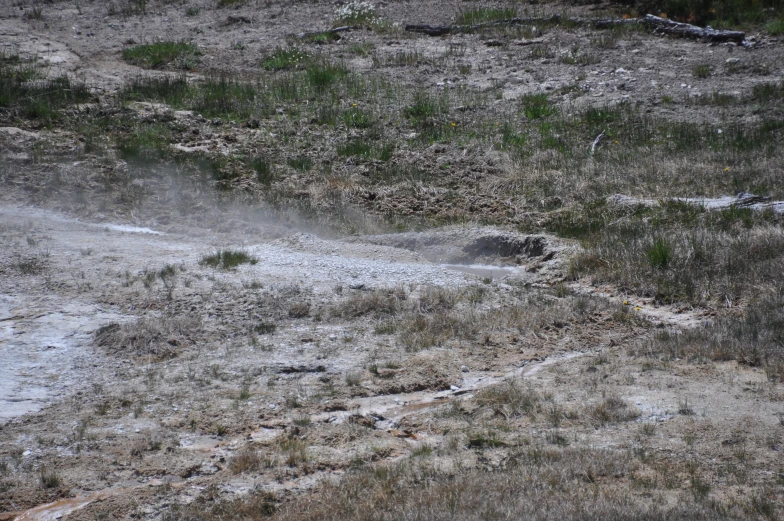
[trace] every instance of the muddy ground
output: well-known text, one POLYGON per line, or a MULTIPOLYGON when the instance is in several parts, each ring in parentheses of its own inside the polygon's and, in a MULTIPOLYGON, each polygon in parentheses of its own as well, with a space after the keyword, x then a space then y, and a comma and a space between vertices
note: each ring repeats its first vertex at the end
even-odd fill
MULTIPOLYGON (((466 2, 379 2, 376 14, 389 25, 345 32, 339 41, 323 45, 301 40, 301 34, 331 27, 339 3, 251 1, 224 8, 200 1, 147 3, 143 14, 133 2, 44 2, 42 17, 31 16, 35 3, 15 2, 0 7, 0 51, 45 63, 46 75, 68 74, 89 84, 93 99, 53 125, 5 115, 0 141, 0 519, 177 519, 177 506, 211 505, 270 493, 270 506, 286 507, 360 471, 422 459, 444 468, 501 471, 520 453, 577 450, 604 451, 630 458, 625 471, 586 479, 598 488, 623 491, 639 506, 695 502, 725 514, 774 519, 784 511, 784 385, 759 363, 673 356, 656 351, 655 338, 709 326, 719 318, 740 315, 751 294, 734 301, 672 302, 630 288, 575 275, 573 262, 585 245, 547 229, 547 222, 617 188, 640 197, 723 195, 737 183, 714 168, 662 156, 658 168, 698 174, 653 178, 634 170, 627 181, 607 183, 592 166, 574 183, 548 163, 552 150, 533 155, 534 174, 526 181, 513 154, 487 140, 420 143, 406 124, 390 119, 380 133, 397 144, 389 164, 421 167, 428 175, 396 184, 375 178, 379 162, 343 158, 335 149, 347 136, 284 106, 262 121, 221 121, 157 102, 117 102, 118 92, 140 75, 182 74, 171 65, 147 71, 122 59, 123 48, 163 40, 191 40, 202 52, 190 82, 221 73, 243 78, 266 73, 260 59, 288 42, 344 62, 351 71, 406 89, 460 90, 451 126, 508 120, 521 96, 544 92, 563 113, 630 103, 646 115, 675 122, 758 124, 781 117, 781 106, 752 102, 754 86, 782 81, 784 48, 778 38, 752 31, 745 46, 690 41, 637 31, 612 36, 587 27, 531 27, 434 38, 402 31, 404 23, 450 23, 466 2), (97 115, 170 125, 165 155, 135 157, 118 154, 124 138, 111 129, 97 137, 77 124, 97 115), (218 185, 200 170, 194 157, 228 157, 249 149, 262 150, 277 161, 277 180, 266 186, 246 172, 218 185), (245 262, 227 269, 208 263, 216 252, 242 252, 245 262), (313 171, 289 166, 302 153, 312 159, 313 171), (714 93, 743 103, 699 104, 714 93), (711 75, 695 78, 696 65, 709 65, 711 75)), ((746 160, 728 153, 747 178, 781 199, 779 150, 746 160)), ((601 4, 567 8, 577 16, 621 15, 601 4)), ((563 4, 521 6, 533 17, 563 12, 563 4)), ((769 279, 756 286, 761 294, 778 283, 769 279)), ((385 115, 400 106, 371 109, 385 115)), ((780 232, 780 221, 764 224, 780 232)))

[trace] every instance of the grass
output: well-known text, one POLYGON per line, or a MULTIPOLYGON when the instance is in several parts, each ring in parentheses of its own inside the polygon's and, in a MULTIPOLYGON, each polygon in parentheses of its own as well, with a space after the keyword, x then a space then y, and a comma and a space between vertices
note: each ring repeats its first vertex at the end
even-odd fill
POLYGON ((301 172, 307 172, 311 170, 313 166, 313 161, 309 156, 305 155, 293 157, 287 160, 288 165, 297 170, 301 172))
POLYGON ((309 34, 304 37, 304 41, 315 44, 320 45, 332 43, 337 41, 341 38, 339 33, 331 31, 318 32, 320 33, 309 34))
POLYGON ((62 483, 62 478, 53 469, 41 468, 39 475, 39 482, 42 488, 46 489, 59 488, 62 483))
POLYGON ((775 273, 784 267, 784 255, 780 254, 784 239, 780 228, 770 223, 771 215, 736 209, 714 212, 673 204, 664 208, 652 210, 639 209, 617 212, 600 205, 590 210, 599 220, 592 222, 583 222, 568 232, 585 237, 586 252, 575 259, 573 269, 576 274, 590 273, 599 280, 610 281, 631 292, 654 297, 663 302, 686 301, 695 304, 716 304, 753 296, 753 288, 776 279, 775 273))
POLYGON ((146 125, 135 123, 126 133, 123 140, 119 143, 117 147, 120 157, 126 160, 135 161, 142 161, 164 157, 167 153, 171 137, 169 128, 161 124, 156 124, 146 125))
POLYGON ((336 149, 338 156, 343 157, 358 157, 386 162, 390 159, 394 151, 394 146, 390 144, 385 144, 381 145, 375 142, 360 138, 350 140, 341 145, 338 145, 336 149))
POLYGON ((698 362, 735 360, 748 366, 762 368, 771 382, 784 382, 784 352, 780 349, 784 338, 784 290, 778 289, 766 295, 755 297, 741 316, 727 316, 711 320, 702 327, 685 330, 679 333, 665 331, 658 333, 634 351, 641 356, 659 356, 663 354, 670 358, 683 358, 698 362))
POLYGON ((711 74, 712 69, 711 69, 710 65, 702 64, 695 66, 692 70, 692 75, 696 78, 703 79, 708 78, 711 74))
POLYGON ((759 102, 767 103, 777 101, 784 99, 784 81, 778 84, 774 83, 766 83, 754 85, 752 88, 752 99, 759 102))
POLYGON ((504 468, 495 471, 478 469, 443 471, 425 455, 392 465, 359 469, 347 475, 337 483, 326 484, 318 493, 281 504, 274 520, 357 521, 371 519, 384 521, 409 517, 423 521, 497 519, 510 518, 537 521, 556 519, 612 519, 620 521, 644 520, 651 521, 717 521, 721 519, 741 520, 757 515, 737 505, 730 508, 704 500, 706 495, 684 495, 677 503, 645 502, 638 499, 631 487, 625 486, 614 489, 597 487, 597 483, 632 475, 635 464, 628 455, 607 450, 566 448, 551 445, 545 447, 535 446, 519 452, 504 468))
POLYGON ((344 65, 325 62, 314 62, 306 69, 306 77, 309 84, 318 92, 324 92, 341 78, 349 74, 344 65))
POLYGON ((640 416, 640 411, 629 405, 622 399, 616 396, 608 396, 591 408, 590 415, 601 425, 633 420, 640 416))
POLYGON ((414 93, 413 99, 411 104, 404 108, 403 113, 412 123, 415 127, 420 127, 432 125, 438 116, 449 112, 449 101, 446 94, 440 95, 434 95, 424 91, 418 91, 414 93))
POLYGON ((260 185, 268 186, 273 183, 276 178, 269 160, 262 156, 255 156, 247 159, 248 164, 256 174, 256 180, 260 185))
POLYGON ((763 27, 766 32, 772 36, 779 36, 784 34, 784 17, 779 13, 779 17, 772 20, 766 23, 763 27))
POLYGON ((219 250, 212 254, 204 256, 199 262, 201 265, 213 268, 230 269, 235 268, 243 264, 249 264, 254 265, 258 263, 258 259, 241 250, 219 250))
POLYGON ((656 237, 651 246, 646 251, 646 256, 650 266, 657 269, 666 269, 669 265, 673 255, 671 246, 668 243, 664 237, 656 237))
POLYGON ((163 41, 150 44, 133 46, 123 50, 123 58, 129 63, 146 68, 159 68, 170 64, 174 64, 175 68, 190 70, 194 69, 198 64, 198 57, 201 53, 196 46, 190 43, 183 41, 176 42, 172 41, 163 41))
POLYGON ((116 356, 134 359, 140 358, 160 360, 173 357, 177 354, 182 346, 189 344, 194 337, 201 331, 201 321, 197 318, 188 315, 178 316, 164 316, 159 317, 141 318, 133 323, 121 324, 112 323, 101 327, 94 333, 94 343, 101 349, 116 356))
POLYGON ((73 81, 66 75, 44 80, 42 73, 35 63, 23 60, 16 56, 4 56, 0 57, 0 109, 5 109, 6 115, 2 117, 21 118, 37 121, 47 127, 63 119, 63 110, 70 106, 90 101, 93 97, 87 86, 82 83, 73 81))
POLYGON ((355 292, 333 309, 331 313, 334 316, 338 316, 344 318, 355 318, 368 315, 377 318, 396 315, 402 308, 402 302, 407 298, 405 293, 401 291, 385 291, 379 290, 371 292, 355 292))
POLYGON ((528 119, 531 120, 541 119, 555 113, 556 109, 548 103, 547 94, 531 94, 521 97, 521 103, 523 112, 528 119))
POLYGON ((524 388, 517 380, 508 380, 502 384, 491 386, 479 391, 476 396, 476 403, 481 407, 486 407, 508 419, 523 416, 534 416, 540 409, 541 396, 533 388, 524 388))
POLYGON ((460 11, 453 22, 457 25, 472 25, 509 19, 517 17, 517 10, 514 8, 478 7, 460 11))
POLYGON ((273 53, 262 60, 262 65, 264 69, 272 71, 291 69, 303 66, 310 57, 308 53, 295 47, 283 48, 279 47, 274 50, 273 53))

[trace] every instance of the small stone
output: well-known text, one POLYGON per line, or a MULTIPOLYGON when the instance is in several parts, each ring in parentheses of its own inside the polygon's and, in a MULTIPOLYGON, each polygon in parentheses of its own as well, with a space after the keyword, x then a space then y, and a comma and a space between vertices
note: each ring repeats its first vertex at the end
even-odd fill
POLYGON ((740 61, 740 59, 736 57, 732 57, 725 60, 725 63, 729 64, 733 64, 741 62, 740 61))
POLYGON ((460 371, 465 373, 469 372, 469 368, 467 366, 463 365, 460 367, 460 371))

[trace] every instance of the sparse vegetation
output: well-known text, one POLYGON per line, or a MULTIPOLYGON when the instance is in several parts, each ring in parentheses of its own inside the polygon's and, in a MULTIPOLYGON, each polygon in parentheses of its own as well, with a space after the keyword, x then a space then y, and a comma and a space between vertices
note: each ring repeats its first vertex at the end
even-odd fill
POLYGON ((664 331, 656 334, 637 352, 641 354, 648 353, 652 356, 660 353, 672 358, 684 357, 696 361, 719 361, 734 360, 750 366, 763 368, 771 381, 777 382, 784 381, 784 354, 780 348, 781 339, 784 338, 784 292, 778 290, 771 295, 761 296, 752 301, 743 315, 739 317, 723 317, 709 322, 703 327, 691 329, 681 332, 664 331))
POLYGON ((123 51, 123 58, 130 63, 136 65, 147 68, 157 68, 171 64, 176 68, 180 69, 191 70, 197 66, 198 62, 198 56, 201 54, 197 47, 190 43, 183 41, 178 42, 170 41, 163 41, 150 44, 140 45, 127 48, 123 51))

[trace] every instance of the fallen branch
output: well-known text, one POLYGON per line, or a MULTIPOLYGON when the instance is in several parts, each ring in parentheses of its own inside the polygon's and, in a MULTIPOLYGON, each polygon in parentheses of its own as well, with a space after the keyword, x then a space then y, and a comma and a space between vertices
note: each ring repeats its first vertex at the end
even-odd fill
POLYGON ((654 208, 669 203, 677 203, 702 207, 707 210, 724 210, 734 208, 744 208, 756 211, 770 210, 777 214, 784 214, 784 201, 771 201, 770 197, 760 196, 739 191, 735 196, 724 196, 717 198, 689 198, 677 197, 660 200, 639 198, 618 194, 610 196, 607 200, 608 204, 619 206, 641 206, 654 208))
POLYGON ((738 43, 742 43, 745 39, 745 33, 740 31, 732 31, 716 30, 710 27, 702 28, 686 23, 676 22, 649 14, 643 18, 645 24, 653 27, 658 31, 663 33, 716 42, 725 42, 730 41, 738 43))
POLYGON ((590 151, 590 155, 592 156, 594 155, 595 149, 599 144, 606 136, 606 134, 604 130, 603 130, 595 139, 592 144, 590 151))
POLYGON ((607 18, 597 19, 573 17, 567 18, 557 15, 541 18, 513 18, 478 24, 466 25, 447 25, 407 24, 404 29, 408 32, 415 32, 435 36, 441 36, 454 33, 472 32, 483 29, 502 26, 545 24, 556 24, 565 23, 576 26, 581 25, 586 25, 601 29, 615 26, 645 24, 662 33, 716 42, 725 42, 729 41, 740 43, 745 40, 745 33, 740 31, 732 31, 716 30, 710 27, 702 28, 689 24, 676 22, 648 14, 644 18, 612 19, 607 18))

